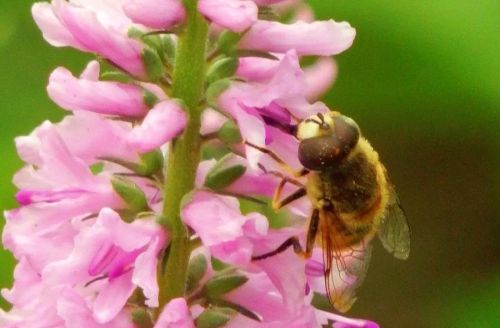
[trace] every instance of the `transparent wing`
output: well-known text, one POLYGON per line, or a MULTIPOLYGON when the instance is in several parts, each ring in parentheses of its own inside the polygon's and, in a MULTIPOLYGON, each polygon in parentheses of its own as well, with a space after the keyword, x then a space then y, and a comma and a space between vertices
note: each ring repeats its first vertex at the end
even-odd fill
POLYGON ((351 246, 345 247, 346 243, 345 237, 337 231, 323 228, 322 233, 323 258, 325 269, 325 288, 330 302, 339 312, 347 312, 356 300, 355 290, 363 283, 370 261, 372 248, 370 240, 366 238, 351 246))
POLYGON ((389 192, 389 199, 385 214, 382 220, 377 233, 385 249, 398 259, 407 259, 410 251, 410 229, 404 212, 401 206, 397 195, 393 187, 390 185, 389 192))

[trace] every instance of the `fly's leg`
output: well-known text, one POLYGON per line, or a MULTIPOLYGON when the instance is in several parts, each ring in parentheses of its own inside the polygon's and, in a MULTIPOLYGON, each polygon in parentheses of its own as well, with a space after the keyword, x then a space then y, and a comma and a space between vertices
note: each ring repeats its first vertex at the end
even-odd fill
POLYGON ((297 171, 291 167, 275 153, 267 148, 261 147, 252 143, 245 141, 244 144, 260 151, 265 154, 266 154, 278 163, 286 171, 291 175, 295 177, 300 177, 304 176, 310 172, 307 169, 303 168, 301 170, 297 171))
POLYGON ((286 184, 287 180, 283 179, 275 190, 272 201, 272 207, 275 211, 293 202, 294 201, 299 199, 306 195, 306 188, 302 187, 286 197, 282 200, 280 200, 282 191, 285 184, 286 184))
POLYGON ((291 246, 293 247, 295 253, 302 257, 307 259, 311 257, 317 233, 318 233, 319 219, 319 210, 315 209, 312 214, 308 230, 306 244, 306 249, 304 250, 301 245, 297 237, 291 237, 281 244, 278 248, 273 251, 257 256, 252 257, 252 260, 255 261, 262 260, 281 253, 286 250, 291 246))

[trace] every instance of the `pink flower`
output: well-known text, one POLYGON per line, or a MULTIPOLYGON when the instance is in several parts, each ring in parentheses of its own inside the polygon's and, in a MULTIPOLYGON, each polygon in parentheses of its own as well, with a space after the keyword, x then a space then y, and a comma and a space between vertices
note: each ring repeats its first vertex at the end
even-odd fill
POLYGON ((195 230, 205 245, 209 247, 212 255, 225 262, 241 265, 249 262, 252 256, 253 248, 250 238, 257 236, 266 234, 268 226, 266 218, 258 213, 251 213, 245 216, 240 214, 238 202, 236 198, 220 196, 212 193, 199 191, 192 196, 192 200, 182 209, 182 217, 185 223, 195 230))
POLYGON ((145 89, 137 85, 108 81, 99 81, 99 64, 95 61, 91 61, 79 79, 74 77, 67 69, 61 67, 54 70, 49 79, 49 83, 47 87, 49 95, 54 102, 64 109, 75 111, 81 110, 110 115, 117 115, 133 117, 144 116, 148 108, 144 101, 145 89))
POLYGON ((32 9, 33 16, 37 24, 42 31, 45 39, 54 46, 70 46, 83 51, 99 54, 121 68, 138 77, 144 77, 146 73, 141 57, 143 47, 139 42, 128 37, 127 34, 130 22, 120 9, 116 7, 117 3, 110 0, 99 2, 78 2, 74 1, 69 3, 63 0, 54 0, 50 3, 36 3, 32 9))
POLYGON ((142 123, 133 129, 128 137, 128 141, 132 148, 137 150, 142 153, 158 148, 167 142, 179 135, 183 130, 187 123, 187 117, 184 111, 175 101, 166 100, 156 104, 147 114, 142 123))
POLYGON ((158 306, 158 288, 156 280, 157 255, 165 243, 165 237, 161 228, 153 222, 146 220, 135 221, 130 224, 124 223, 116 212, 105 208, 100 213, 94 224, 82 230, 76 238, 73 250, 65 259, 51 263, 43 270, 42 277, 45 283, 53 285, 59 284, 73 286, 80 286, 87 289, 82 296, 87 296, 91 305, 93 316, 99 323, 106 323, 115 318, 121 310, 136 287, 141 288, 146 298, 146 304, 152 307, 158 306))
MULTIPOLYGON (((261 78, 258 82, 242 83, 233 83, 218 99, 220 107, 231 115, 236 121, 241 130, 242 137, 247 141, 259 146, 265 146, 269 142, 265 121, 270 119, 279 122, 283 126, 290 125, 292 115, 298 119, 307 117, 313 113, 329 111, 323 103, 310 104, 306 99, 304 94, 305 88, 305 79, 304 74, 299 65, 298 58, 295 52, 291 51, 282 58, 278 66, 272 69, 274 73, 266 73, 267 77, 260 74, 261 78)), ((261 152, 247 145, 246 150, 246 156, 253 168, 256 164, 262 156, 261 152)))
POLYGON ((229 29, 235 32, 241 32, 248 28, 257 21, 258 8, 255 3, 249 0, 201 0, 198 4, 198 9, 205 17, 218 25, 229 29))
POLYGON ((244 49, 250 49, 281 53, 285 53, 291 49, 295 49, 299 55, 311 55, 328 56, 337 54, 344 51, 351 46, 355 36, 355 30, 346 22, 338 23, 332 20, 326 21, 317 21, 312 23, 298 22, 291 24, 283 24, 278 22, 264 21, 260 20, 253 25, 240 41, 240 47, 244 49))
POLYGON ((123 8, 127 16, 134 22, 156 29, 167 30, 180 23, 185 19, 185 11, 181 0, 164 0, 160 1, 150 0, 124 0, 123 8))

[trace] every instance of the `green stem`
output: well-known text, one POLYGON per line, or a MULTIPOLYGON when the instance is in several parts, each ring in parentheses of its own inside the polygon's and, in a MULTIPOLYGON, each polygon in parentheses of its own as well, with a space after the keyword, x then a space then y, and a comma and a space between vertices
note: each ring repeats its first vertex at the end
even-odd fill
POLYGON ((160 270, 159 285, 159 310, 173 298, 183 297, 185 293, 187 269, 190 253, 188 232, 180 217, 180 207, 183 196, 193 189, 197 167, 200 160, 200 153, 201 139, 199 134, 201 110, 199 103, 202 98, 206 65, 205 61, 208 26, 206 22, 197 10, 197 0, 184 0, 186 12, 186 25, 184 31, 179 36, 173 78, 172 97, 181 99, 184 103, 189 117, 188 124, 183 134, 171 144, 168 162, 166 166, 166 183, 164 193, 164 226, 169 228, 171 240, 167 260, 164 267, 160 270))

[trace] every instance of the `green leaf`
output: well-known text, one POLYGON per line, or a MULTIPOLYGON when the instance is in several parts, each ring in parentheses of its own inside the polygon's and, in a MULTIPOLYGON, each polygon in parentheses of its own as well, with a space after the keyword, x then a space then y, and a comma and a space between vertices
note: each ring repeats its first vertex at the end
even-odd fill
POLYGON ((231 145, 236 144, 242 141, 240 131, 238 127, 235 123, 231 121, 226 121, 223 125, 218 132, 217 136, 220 140, 226 144, 231 145))
POLYGON ((248 281, 247 277, 239 273, 222 273, 214 277, 207 282, 204 288, 205 294, 209 299, 217 299, 235 289, 241 286, 248 281))
POLYGON ((188 294, 192 293, 199 285, 200 280, 202 279, 205 274, 207 270, 208 266, 207 260, 203 254, 199 254, 190 259, 187 276, 187 285, 186 290, 188 294))
POLYGON ((230 308, 226 308, 212 307, 214 308, 209 308, 204 311, 196 320, 196 328, 214 328, 223 327, 230 320, 233 315, 237 313, 236 311, 230 308))
POLYGON ((163 77, 165 72, 165 68, 161 59, 157 52, 150 47, 146 46, 142 52, 142 59, 145 66, 148 78, 152 81, 156 81, 163 77))
POLYGON ((218 108, 218 104, 217 99, 230 85, 231 80, 228 78, 224 79, 222 79, 215 82, 209 85, 206 92, 206 98, 209 105, 214 108, 218 108))
POLYGON ((218 60, 212 65, 209 68, 207 72, 206 79, 207 83, 209 84, 213 83, 218 80, 225 78, 231 77, 236 72, 238 65, 238 59, 234 57, 225 57, 218 60))
POLYGON ((128 179, 122 177, 114 176, 111 181, 113 188, 115 191, 123 200, 128 206, 131 211, 136 212, 141 212, 149 210, 149 207, 144 193, 135 183, 128 179))

